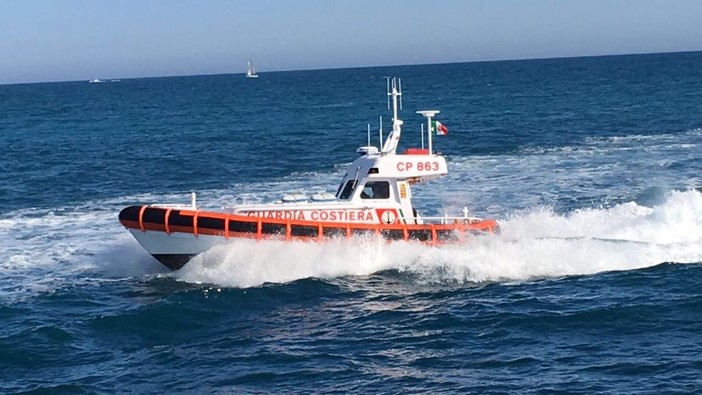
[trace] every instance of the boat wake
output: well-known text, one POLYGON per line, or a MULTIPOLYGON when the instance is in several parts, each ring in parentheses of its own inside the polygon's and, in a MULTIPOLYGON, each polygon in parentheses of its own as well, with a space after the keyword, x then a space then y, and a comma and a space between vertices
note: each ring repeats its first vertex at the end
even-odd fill
POLYGON ((250 287, 268 283, 283 283, 309 277, 330 278, 345 276, 363 276, 382 271, 391 270, 411 274, 416 281, 429 283, 456 282, 525 281, 536 279, 645 268, 666 262, 685 263, 702 263, 702 192, 692 191, 671 192, 660 206, 646 207, 633 202, 618 205, 608 209, 587 209, 560 216, 548 208, 538 208, 514 214, 501 223, 502 234, 495 236, 478 236, 465 243, 433 247, 418 243, 398 242, 390 243, 374 239, 335 240, 324 243, 238 240, 230 244, 214 248, 196 257, 172 276, 183 281, 237 287, 250 287))
POLYGON ((668 192, 654 204, 630 202, 606 208, 591 208, 560 214, 547 207, 538 207, 502 216, 500 235, 473 238, 465 244, 433 247, 418 243, 390 242, 372 239, 332 240, 326 243, 239 240, 227 245, 216 247, 196 257, 179 271, 169 272, 150 256, 114 221, 116 209, 124 204, 125 197, 112 201, 99 201, 83 206, 51 210, 29 209, 6 213, 0 219, 0 273, 5 280, 0 285, 0 294, 32 294, 49 291, 78 279, 111 279, 131 277, 164 276, 191 283, 205 283, 228 287, 253 287, 267 283, 283 283, 311 277, 327 279, 348 276, 364 276, 388 270, 411 276, 411 281, 430 283, 520 281, 650 267, 665 262, 702 263, 702 192, 694 190, 668 192))

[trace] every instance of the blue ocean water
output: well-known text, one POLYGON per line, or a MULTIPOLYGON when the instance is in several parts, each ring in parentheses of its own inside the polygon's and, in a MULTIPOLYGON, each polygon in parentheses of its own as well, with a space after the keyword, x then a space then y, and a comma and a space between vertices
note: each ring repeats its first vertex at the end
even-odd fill
POLYGON ((241 74, 121 80, 99 84, 73 82, 0 86, 0 392, 5 393, 440 393, 700 393, 702 383, 702 52, 665 54, 263 73, 254 81, 241 74), (117 221, 118 210, 133 203, 188 202, 191 190, 197 192, 200 206, 218 209, 240 201, 270 201, 290 191, 335 191, 346 165, 355 158, 355 148, 366 143, 366 124, 376 130, 380 114, 389 125, 385 93, 386 75, 402 77, 405 126, 400 148, 420 145, 418 109, 438 109, 450 135, 435 140, 435 147, 447 155, 450 174, 442 180, 418 186, 413 192, 423 214, 455 213, 467 205, 475 215, 499 219, 503 233, 444 248, 369 240, 335 241, 324 244, 241 241, 203 253, 177 272, 169 272, 148 256, 117 221))

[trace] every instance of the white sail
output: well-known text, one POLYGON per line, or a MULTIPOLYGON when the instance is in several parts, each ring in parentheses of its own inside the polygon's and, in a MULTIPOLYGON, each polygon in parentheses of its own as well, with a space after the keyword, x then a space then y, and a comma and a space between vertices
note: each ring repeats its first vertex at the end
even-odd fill
POLYGON ((248 64, 246 76, 248 78, 257 78, 258 76, 256 73, 253 63, 250 59, 248 62, 248 64))

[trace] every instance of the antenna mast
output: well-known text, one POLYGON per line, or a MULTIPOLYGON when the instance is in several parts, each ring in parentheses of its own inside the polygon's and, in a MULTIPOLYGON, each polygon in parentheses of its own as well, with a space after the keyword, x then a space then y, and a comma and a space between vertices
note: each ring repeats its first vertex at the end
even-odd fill
POLYGON ((387 82, 388 90, 387 94, 388 98, 388 106, 391 98, 392 98, 393 116, 393 125, 392 130, 381 149, 381 153, 386 154, 395 154, 401 134, 401 126, 404 122, 398 118, 398 100, 401 109, 402 100, 401 83, 399 79, 395 78, 388 78, 387 82))
POLYGON ((398 97, 399 99, 399 109, 402 110, 402 101, 401 82, 399 78, 393 78, 387 80, 390 87, 387 92, 388 100, 388 108, 389 110, 390 98, 392 96, 393 112, 393 129, 394 131, 396 119, 399 121, 398 114, 398 97))

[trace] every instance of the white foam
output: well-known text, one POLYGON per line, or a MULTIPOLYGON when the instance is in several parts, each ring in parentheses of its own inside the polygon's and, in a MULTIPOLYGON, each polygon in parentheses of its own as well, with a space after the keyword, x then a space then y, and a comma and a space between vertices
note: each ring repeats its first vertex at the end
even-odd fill
POLYGON ((49 291, 65 283, 66 279, 74 281, 78 278, 95 277, 95 273, 100 273, 99 277, 128 277, 163 272, 159 264, 142 249, 117 221, 118 206, 104 206, 104 201, 86 206, 46 210, 34 209, 19 210, 11 213, 0 222, 0 293, 22 295, 49 291))
POLYGON ((559 215, 548 209, 537 209, 515 215, 501 223, 502 235, 477 237, 465 244, 430 247, 423 244, 399 242, 391 243, 375 240, 338 240, 322 243, 241 240, 225 246, 220 246, 197 257, 174 275, 183 281, 239 287, 257 286, 268 282, 281 283, 309 277, 328 278, 342 276, 366 275, 388 269, 417 274, 419 281, 442 282, 522 281, 537 278, 590 274, 606 271, 627 270, 649 267, 665 262, 690 263, 702 262, 702 194, 696 191, 670 192, 664 204, 653 208, 643 207, 632 202, 605 209, 580 210, 567 215, 559 215))
POLYGON ((267 282, 283 283, 307 277, 328 278, 351 275, 368 275, 392 267, 389 253, 397 249, 381 240, 367 239, 359 239, 352 242, 344 240, 333 240, 323 243, 301 242, 238 240, 230 244, 216 247, 196 257, 174 275, 179 279, 190 282, 218 284, 228 286, 247 287, 260 285, 267 282))

